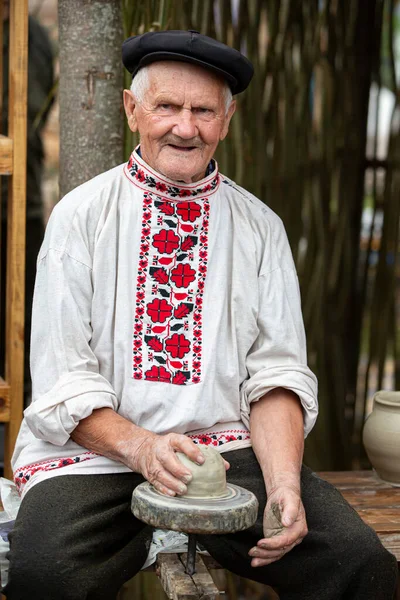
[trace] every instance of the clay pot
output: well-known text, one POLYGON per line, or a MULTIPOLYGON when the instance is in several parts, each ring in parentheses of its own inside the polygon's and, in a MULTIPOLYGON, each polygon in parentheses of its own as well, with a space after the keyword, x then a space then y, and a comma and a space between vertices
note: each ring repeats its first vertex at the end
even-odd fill
POLYGON ((379 476, 382 480, 394 486, 400 486, 400 392, 380 391, 375 394, 372 412, 367 419, 364 427, 363 436, 363 441, 369 460, 379 476))

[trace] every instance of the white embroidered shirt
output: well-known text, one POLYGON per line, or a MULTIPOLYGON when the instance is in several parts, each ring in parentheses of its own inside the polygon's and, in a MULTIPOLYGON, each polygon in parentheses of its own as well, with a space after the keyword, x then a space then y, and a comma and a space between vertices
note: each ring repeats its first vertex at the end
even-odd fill
POLYGON ((250 445, 249 422, 250 404, 280 385, 297 393, 304 409, 305 436, 311 429, 317 416, 317 383, 306 362, 306 347, 297 277, 283 223, 266 205, 214 169, 210 175, 195 184, 178 184, 156 173, 134 151, 128 163, 118 166, 71 191, 53 210, 38 259, 32 322, 31 363, 34 401, 26 410, 13 457, 14 478, 21 491, 48 477, 70 473, 100 473, 129 471, 124 465, 89 451, 73 442, 69 435, 81 420, 99 408, 108 407, 142 427, 161 434, 169 432, 187 433, 197 443, 214 444, 221 452, 250 445))

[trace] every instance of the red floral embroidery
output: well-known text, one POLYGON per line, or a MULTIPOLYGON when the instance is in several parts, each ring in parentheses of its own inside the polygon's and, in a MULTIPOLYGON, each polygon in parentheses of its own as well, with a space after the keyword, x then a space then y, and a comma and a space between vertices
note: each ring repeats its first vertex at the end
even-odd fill
POLYGON ((161 284, 165 284, 168 283, 169 276, 165 268, 154 268, 150 270, 150 274, 152 278, 156 281, 161 284))
POLYGON ((174 358, 183 358, 185 354, 190 353, 190 344, 189 340, 187 340, 183 334, 175 334, 166 340, 166 349, 170 355, 174 358))
MULTIPOLYGON (((192 200, 176 201, 171 199, 193 197, 202 194, 204 188, 172 186, 159 180, 145 168, 139 169, 134 159, 130 165, 130 175, 140 182, 142 188, 149 188, 144 194, 142 220, 142 234, 139 249, 136 303, 133 343, 133 378, 179 385, 195 384, 201 382, 202 352, 202 300, 207 270, 209 213, 210 209, 209 201, 196 202, 192 200), (155 194, 149 193, 152 187, 155 194)), ((207 191, 213 192, 219 184, 219 177, 207 180, 207 191)))
POLYGON ((183 385, 187 382, 188 378, 188 374, 186 374, 181 371, 177 371, 174 376, 171 382, 177 385, 183 385))
POLYGON ((197 286, 198 290, 195 301, 195 308, 193 314, 193 334, 195 342, 193 345, 193 366, 192 383, 199 383, 201 375, 202 343, 202 315, 203 295, 207 270, 208 246, 208 239, 209 217, 210 207, 209 203, 204 203, 204 216, 202 226, 203 233, 200 234, 199 251, 199 266, 197 286))
POLYGON ((27 465, 16 470, 13 475, 13 478, 19 494, 21 494, 25 486, 32 477, 38 472, 45 472, 51 470, 58 469, 72 464, 76 464, 99 456, 100 455, 91 451, 71 457, 61 458, 57 458, 27 465))
POLYGON ((181 246, 181 250, 185 252, 189 251, 189 250, 195 246, 197 242, 197 238, 194 236, 186 236, 182 241, 181 246))
POLYGON ((155 192, 169 199, 184 198, 196 198, 203 197, 216 191, 220 184, 220 178, 216 169, 200 186, 196 187, 191 184, 178 186, 164 180, 155 173, 148 171, 146 167, 141 161, 136 153, 132 153, 126 167, 125 172, 129 179, 147 192, 155 192))
POLYGON ((173 204, 170 202, 164 201, 163 203, 158 206, 159 210, 164 214, 168 216, 172 216, 174 213, 174 209, 175 211, 173 204))
POLYGON ((188 221, 193 222, 200 216, 201 212, 201 207, 197 203, 193 202, 180 202, 177 208, 177 214, 181 217, 183 221, 188 221))
POLYGON ((244 429, 237 430, 225 430, 213 432, 205 432, 200 434, 194 435, 189 435, 190 439, 192 439, 194 443, 201 445, 209 445, 220 446, 226 443, 236 441, 245 441, 250 440, 250 434, 248 430, 244 429))
POLYGON ((206 445, 208 445, 212 443, 212 439, 209 435, 203 434, 205 435, 200 435, 198 439, 198 443, 206 445))
POLYGON ((160 300, 156 298, 151 303, 147 305, 147 313, 151 318, 152 322, 157 322, 164 323, 171 315, 172 311, 172 307, 166 300, 162 299, 160 300))
POLYGON ((186 288, 195 280, 196 276, 196 271, 191 268, 188 264, 179 264, 176 268, 172 270, 171 277, 175 284, 178 288, 182 288, 182 287, 186 288))
POLYGON ((156 247, 159 252, 163 254, 170 254, 179 247, 180 239, 173 231, 169 230, 162 229, 159 233, 153 236, 153 246, 156 247))
POLYGON ((158 352, 162 351, 163 345, 159 338, 157 337, 152 337, 154 338, 150 338, 147 340, 147 344, 153 351, 158 352))
POLYGON ((144 182, 145 180, 145 175, 144 173, 140 168, 137 173, 137 178, 140 182, 144 182))
POLYGON ((191 311, 193 306, 192 304, 184 303, 180 303, 174 310, 174 315, 177 319, 181 319, 185 317, 190 314, 191 311))
POLYGON ((158 381, 162 382, 169 383, 171 379, 171 373, 166 370, 163 366, 159 367, 153 366, 150 370, 146 371, 145 376, 146 374, 146 379, 152 381, 158 381))
POLYGON ((143 204, 142 235, 140 249, 140 255, 138 268, 136 302, 136 309, 134 330, 133 343, 133 375, 135 379, 142 379, 142 353, 143 339, 142 335, 143 325, 142 320, 145 313, 145 296, 146 272, 148 264, 149 250, 149 246, 148 237, 150 232, 148 226, 148 222, 147 215, 152 214, 152 201, 148 195, 144 194, 143 204), (140 360, 136 361, 137 356, 140 360))

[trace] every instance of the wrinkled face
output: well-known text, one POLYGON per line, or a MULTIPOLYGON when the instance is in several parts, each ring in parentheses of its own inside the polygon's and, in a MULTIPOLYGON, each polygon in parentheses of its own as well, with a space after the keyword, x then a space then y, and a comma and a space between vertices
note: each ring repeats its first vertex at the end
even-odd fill
POLYGON ((211 72, 191 64, 168 61, 160 61, 149 65, 149 85, 142 102, 137 102, 130 90, 124 90, 124 103, 129 125, 132 131, 139 131, 142 157, 156 171, 173 180, 188 183, 198 181, 205 176, 206 169, 220 140, 224 139, 228 131, 229 123, 235 109, 235 102, 232 102, 227 113, 225 104, 224 83, 211 72))

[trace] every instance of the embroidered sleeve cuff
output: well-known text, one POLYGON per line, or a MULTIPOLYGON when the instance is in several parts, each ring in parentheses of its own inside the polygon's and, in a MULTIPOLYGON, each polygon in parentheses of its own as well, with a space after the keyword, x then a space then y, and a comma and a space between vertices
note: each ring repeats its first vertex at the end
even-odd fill
POLYGON ((79 371, 63 375, 50 391, 34 400, 24 413, 25 420, 32 433, 39 439, 52 443, 58 446, 63 446, 68 440, 71 433, 81 420, 89 416, 95 409, 104 408, 111 408, 117 412, 118 402, 114 392, 108 381, 99 374, 79 371))
POLYGON ((278 387, 282 387, 292 391, 297 394, 302 404, 304 416, 304 435, 306 438, 314 426, 318 413, 317 388, 317 379, 310 369, 305 365, 283 365, 272 368, 265 368, 261 370, 249 379, 244 382, 241 388, 241 418, 245 425, 249 428, 250 409, 250 404, 257 401, 270 391, 278 387))

